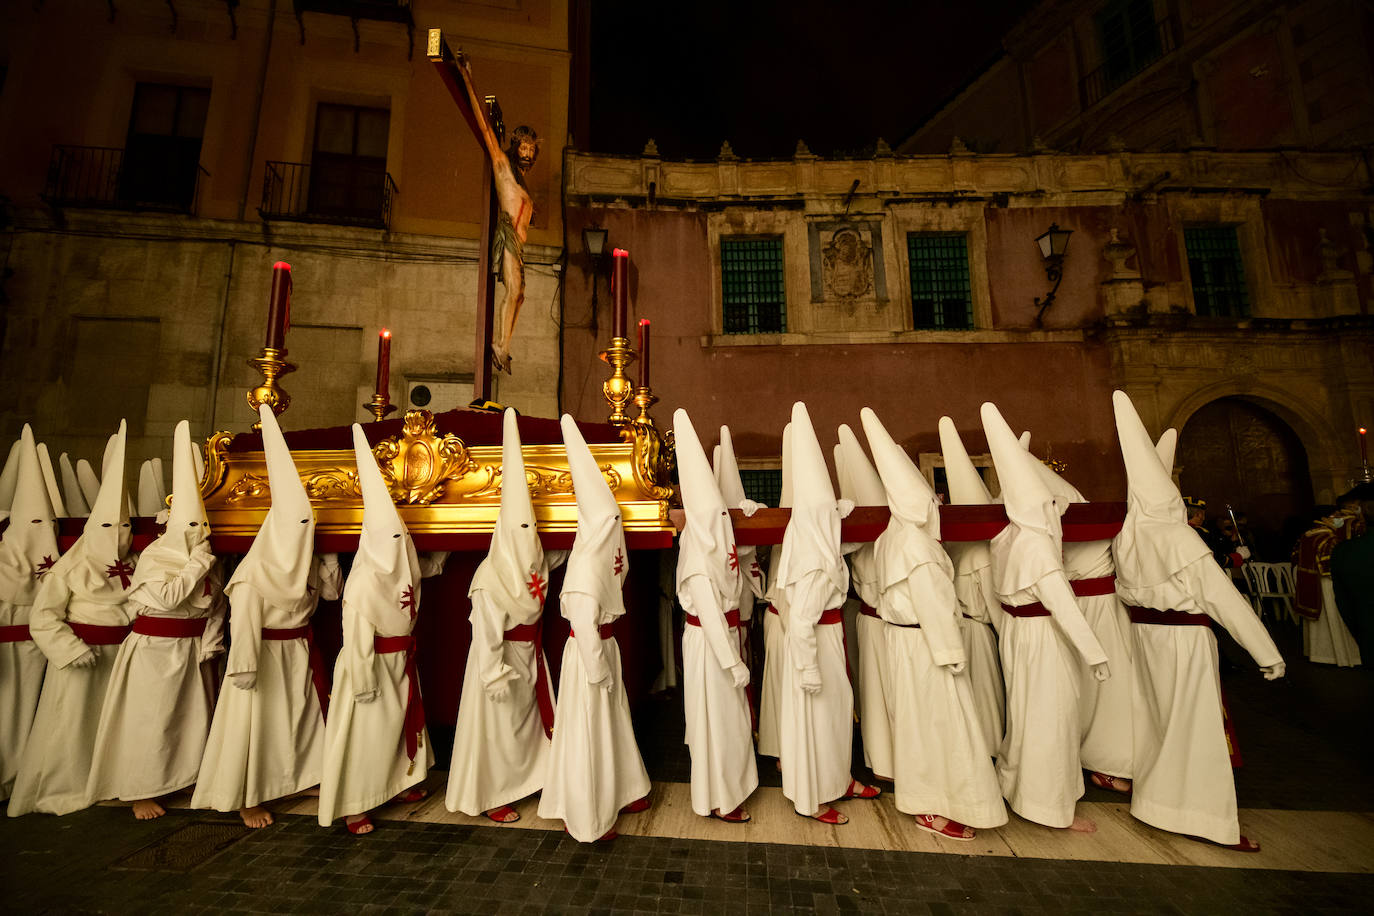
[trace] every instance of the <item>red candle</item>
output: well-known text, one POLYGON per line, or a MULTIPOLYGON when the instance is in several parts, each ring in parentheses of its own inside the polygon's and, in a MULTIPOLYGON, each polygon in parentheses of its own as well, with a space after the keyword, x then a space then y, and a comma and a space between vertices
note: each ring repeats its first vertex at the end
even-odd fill
POLYGON ((383 327, 379 334, 376 389, 376 393, 389 401, 389 371, 391 336, 389 329, 383 327))
POLYGON ((277 262, 273 267, 267 331, 265 347, 284 351, 285 336, 290 324, 290 297, 292 285, 291 266, 285 262, 277 262))
POLYGON ((627 337, 628 303, 628 282, 629 252, 623 249, 617 248, 613 252, 613 269, 611 283, 613 302, 613 337, 623 338, 627 337))
POLYGON ((1367 444, 1367 429, 1361 426, 1358 430, 1360 449, 1361 461, 1362 465, 1368 465, 1367 444))
POLYGON ((640 319, 639 324, 639 339, 640 387, 650 388, 650 365, 649 361, 650 349, 650 319, 640 319))

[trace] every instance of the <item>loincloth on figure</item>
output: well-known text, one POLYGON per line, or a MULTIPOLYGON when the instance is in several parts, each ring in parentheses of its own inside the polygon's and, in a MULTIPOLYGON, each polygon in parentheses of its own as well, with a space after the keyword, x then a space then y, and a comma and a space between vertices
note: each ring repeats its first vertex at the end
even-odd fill
POLYGON ((491 272, 504 284, 509 285, 504 270, 504 253, 508 250, 512 253, 519 268, 519 286, 524 287, 525 275, 523 259, 523 242, 519 236, 510 215, 503 210, 498 210, 498 220, 493 237, 491 251, 491 272))

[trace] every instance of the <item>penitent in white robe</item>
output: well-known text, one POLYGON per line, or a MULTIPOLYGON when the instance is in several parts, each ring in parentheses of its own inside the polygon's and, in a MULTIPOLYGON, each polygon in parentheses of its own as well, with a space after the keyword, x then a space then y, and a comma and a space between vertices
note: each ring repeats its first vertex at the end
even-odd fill
POLYGON ((979 718, 967 669, 957 675, 947 666, 966 659, 951 575, 929 563, 916 567, 907 578, 884 590, 880 607, 886 639, 891 693, 895 806, 902 812, 915 815, 935 814, 975 828, 994 828, 1008 821, 996 773, 979 718))
MULTIPOLYGON (((1131 624, 1137 671, 1133 722, 1135 763, 1131 815, 1158 828, 1232 846, 1240 837, 1233 771, 1224 730, 1216 640, 1209 626, 1131 624)), ((1191 563, 1159 585, 1131 589, 1117 582, 1118 593, 1124 604, 1205 615, 1226 628, 1262 668, 1283 661, 1273 641, 1247 601, 1236 590, 1225 573, 1208 554, 1191 563)))
POLYGON ((293 629, 309 624, 319 600, 338 599, 341 573, 336 563, 328 566, 317 556, 309 569, 305 594, 290 607, 271 603, 253 588, 252 579, 237 584, 229 623, 231 642, 226 670, 191 806, 229 812, 300 792, 320 783, 324 738, 324 718, 310 663, 308 639, 262 640, 261 629, 293 629), (247 690, 236 687, 235 674, 255 673, 256 684, 247 690))
POLYGON ((1004 796, 1017 815, 1046 826, 1064 828, 1073 824, 1075 803, 1084 793, 1080 752, 1082 733, 1080 713, 1079 647, 1089 647, 1087 662, 1092 665, 1107 661, 1077 607, 1068 580, 1061 571, 1054 570, 1027 588, 1001 598, 1006 604, 1018 607, 1040 601, 1054 616, 1022 617, 1006 614, 1000 639, 1001 657, 1007 676, 1006 733, 998 753, 997 772, 1004 796))
POLYGON ((140 615, 181 619, 207 618, 206 628, 201 638, 178 638, 130 634, 121 646, 110 677, 99 721, 87 791, 92 801, 116 798, 128 801, 156 798, 189 787, 197 778, 213 713, 216 680, 212 660, 223 651, 224 600, 222 593, 222 575, 207 544, 202 543, 193 552, 186 566, 160 583, 137 586, 127 606, 131 621, 140 615))
MULTIPOLYGON (((770 588, 767 606, 763 614, 764 668, 760 690, 757 735, 757 751, 760 755, 778 758, 780 754, 780 691, 785 647, 786 611, 781 588, 775 584, 770 588)), ((775 575, 781 548, 775 547, 770 565, 770 576, 775 575)))
MULTIPOLYGON (((1075 655, 1079 673, 1083 736, 1080 751, 1081 765, 1088 770, 1127 779, 1133 776, 1133 753, 1132 722, 1135 679, 1129 619, 1113 587, 1106 595, 1077 596, 1078 606, 1109 660, 1111 675, 1106 681, 1097 681, 1088 665, 1075 655)), ((1065 543, 1063 552, 1065 572, 1071 581, 1114 577, 1115 569, 1110 540, 1065 543)))
POLYGON ((822 569, 804 573, 799 581, 788 587, 793 599, 789 605, 788 629, 785 635, 780 690, 780 740, 783 792, 800 815, 815 816, 821 805, 842 797, 851 782, 853 712, 853 693, 847 671, 841 623, 820 625, 819 620, 826 610, 838 608, 845 597, 822 569), (819 669, 821 690, 811 695, 802 689, 801 678, 804 669, 819 669))
MULTIPOLYGON (((536 654, 533 641, 505 641, 504 632, 527 621, 512 620, 484 589, 472 592, 472 634, 461 696, 445 802, 447 809, 474 816, 524 798, 540 790, 544 785, 552 739, 545 732, 536 688, 541 666, 546 685, 553 685, 545 656, 536 654), (508 694, 499 701, 489 698, 486 687, 506 681, 508 694)), ((529 623, 540 626, 539 616, 529 623)))
POLYGON ((1322 606, 1320 616, 1315 620, 1304 618, 1302 622, 1304 654, 1312 662, 1343 667, 1358 666, 1362 664, 1360 648, 1342 618, 1335 599, 1332 577, 1324 574, 1321 578, 1322 606))
MULTIPOLYGON (((894 737, 892 733, 891 678, 888 668, 888 627, 881 618, 860 612, 855 622, 857 653, 857 684, 860 726, 866 764, 878 778, 892 780, 894 771, 894 737)), ((876 611, 879 601, 879 587, 874 567, 873 553, 874 544, 861 545, 851 557, 851 581, 863 604, 876 611)))
POLYGON ((62 815, 90 806, 87 787, 101 709, 121 645, 88 645, 74 634, 68 622, 106 626, 125 626, 130 622, 127 604, 74 600, 65 582, 50 575, 44 581, 29 621, 34 640, 50 661, 38 710, 8 808, 11 818, 32 812, 62 815), (94 666, 78 667, 71 664, 89 651, 95 658, 94 666))
POLYGON ((955 590, 961 613, 960 626, 966 657, 966 670, 985 743, 991 754, 995 754, 1005 734, 1005 685, 999 652, 997 628, 1004 616, 992 585, 988 542, 948 542, 944 545, 955 567, 955 590))
POLYGON ((595 842, 613 828, 621 808, 648 795, 651 785, 634 737, 627 695, 623 685, 620 651, 614 638, 600 639, 598 627, 612 623, 619 614, 607 613, 590 594, 564 592, 560 602, 561 613, 572 624, 572 633, 564 649, 559 683, 560 695, 547 775, 537 814, 542 818, 564 821, 570 836, 581 842, 595 842), (592 684, 609 674, 609 688, 592 684))
MULTIPOLYGON (((0 799, 9 798, 34 719, 44 678, 46 659, 41 650, 30 640, 0 643, 0 799)), ((0 627, 29 625, 31 605, 0 600, 0 627)))
POLYGON ((706 576, 695 576, 688 580, 688 600, 683 602, 687 614, 697 617, 701 625, 685 625, 682 646, 684 674, 685 740, 691 755, 691 796, 694 813, 707 817, 715 810, 727 815, 744 802, 758 786, 750 713, 745 688, 735 687, 730 668, 739 661, 737 629, 727 626, 726 613, 730 608, 719 608, 715 590, 706 576))

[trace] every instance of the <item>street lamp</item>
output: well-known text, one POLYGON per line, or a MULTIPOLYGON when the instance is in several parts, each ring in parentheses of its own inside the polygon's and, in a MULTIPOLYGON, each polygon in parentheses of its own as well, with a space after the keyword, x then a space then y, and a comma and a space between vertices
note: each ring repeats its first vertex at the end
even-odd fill
POLYGON ((582 234, 591 269, 592 291, 590 330, 595 334, 598 328, 597 309, 598 278, 604 266, 608 229, 593 226, 583 228, 582 234))
POLYGON ((1048 279, 1053 285, 1047 296, 1042 301, 1038 296, 1034 301, 1038 309, 1035 319, 1035 326, 1040 328, 1044 313, 1053 302, 1062 279, 1062 269, 1068 242, 1073 230, 1061 229, 1054 223, 1044 233, 1035 239, 1040 248, 1048 279))

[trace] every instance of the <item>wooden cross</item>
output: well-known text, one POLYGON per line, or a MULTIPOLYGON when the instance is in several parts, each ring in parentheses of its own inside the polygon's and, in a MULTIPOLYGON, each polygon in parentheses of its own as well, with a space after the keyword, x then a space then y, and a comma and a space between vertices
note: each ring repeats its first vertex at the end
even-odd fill
MULTIPOLYGON (((482 224, 479 249, 478 272, 478 302, 475 337, 473 400, 490 400, 492 396, 492 367, 490 355, 493 335, 495 292, 496 281, 490 264, 493 234, 496 228, 498 199, 495 190, 490 154, 482 142, 478 116, 469 103, 462 72, 459 67, 461 51, 456 55, 449 47, 439 28, 428 30, 427 57, 433 64, 478 142, 483 157, 482 180, 482 224)), ((504 126, 500 107, 495 96, 486 96, 487 117, 498 140, 504 141, 504 126)))

